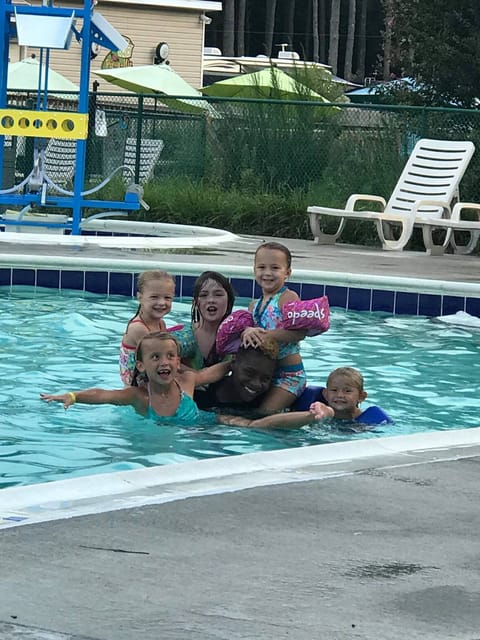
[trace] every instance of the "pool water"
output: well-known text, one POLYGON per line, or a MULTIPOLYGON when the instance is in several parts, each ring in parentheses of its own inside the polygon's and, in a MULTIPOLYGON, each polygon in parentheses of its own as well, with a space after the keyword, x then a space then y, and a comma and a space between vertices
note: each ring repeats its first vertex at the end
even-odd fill
MULTIPOLYGON (((453 328, 419 316, 392 316, 380 313, 354 312, 334 308, 328 333, 304 341, 302 351, 310 384, 323 384, 329 372, 339 366, 355 366, 363 372, 369 397, 362 407, 379 403, 393 418, 396 424, 380 426, 369 432, 358 434, 340 432, 333 424, 317 424, 293 431, 265 432, 221 426, 162 427, 136 415, 130 407, 76 405, 65 412, 61 404, 46 404, 39 399, 39 392, 58 392, 95 386, 121 388, 118 370, 118 348, 126 323, 136 313, 136 301, 129 298, 25 287, 0 287, 1 314, 0 325, 1 420, 0 425, 0 487, 43 482, 73 477, 216 457, 355 439, 479 426, 480 332, 453 328)), ((167 326, 189 319, 190 300, 176 300, 172 313, 167 316, 167 326)), ((238 306, 246 306, 248 300, 240 301, 238 306)))

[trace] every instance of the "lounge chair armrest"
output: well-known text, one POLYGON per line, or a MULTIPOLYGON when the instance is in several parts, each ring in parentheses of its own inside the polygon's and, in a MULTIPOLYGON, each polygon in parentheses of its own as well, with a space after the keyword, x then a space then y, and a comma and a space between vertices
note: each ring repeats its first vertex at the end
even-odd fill
POLYGON ((357 202, 362 201, 366 201, 379 202, 382 206, 382 211, 384 210, 386 205, 386 201, 383 197, 374 195, 364 194, 353 194, 349 196, 346 204, 345 209, 349 211, 353 211, 357 202))
POLYGON ((454 206, 452 211, 451 220, 461 220, 461 213, 463 209, 477 210, 477 216, 480 220, 480 203, 462 202, 457 202, 454 206))
MULTIPOLYGON (((443 208, 446 213, 446 217, 449 218, 451 217, 451 211, 449 202, 433 199, 424 199, 416 202, 415 203, 412 210, 416 216, 419 209, 426 206, 439 207, 443 208)), ((423 213, 421 212, 417 215, 421 218, 422 216, 426 218, 439 217, 434 215, 433 213, 423 213)))

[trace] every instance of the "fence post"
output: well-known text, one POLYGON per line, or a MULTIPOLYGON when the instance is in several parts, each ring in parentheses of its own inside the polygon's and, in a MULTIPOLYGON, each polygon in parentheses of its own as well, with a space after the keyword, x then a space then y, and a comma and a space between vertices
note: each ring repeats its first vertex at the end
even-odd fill
POLYGON ((142 132, 143 110, 144 103, 142 93, 138 97, 138 114, 137 121, 136 140, 135 163, 135 183, 139 184, 140 180, 140 175, 141 153, 142 132))
POLYGON ((96 130, 97 91, 100 83, 96 79, 93 83, 93 89, 89 96, 89 105, 88 110, 89 112, 87 145, 85 175, 90 179, 95 174, 102 175, 103 171, 103 139, 98 138, 96 130))
POLYGON ((420 138, 424 138, 428 137, 428 108, 423 107, 420 120, 420 138))

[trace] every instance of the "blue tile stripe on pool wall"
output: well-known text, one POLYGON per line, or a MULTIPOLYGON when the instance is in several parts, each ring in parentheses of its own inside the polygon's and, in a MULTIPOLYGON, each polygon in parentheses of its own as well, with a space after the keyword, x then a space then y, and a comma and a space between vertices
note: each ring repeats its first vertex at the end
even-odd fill
MULTIPOLYGON (((480 298, 395 291, 357 287, 292 282, 288 284, 305 300, 326 295, 331 306, 358 311, 379 311, 391 314, 403 314, 433 316, 452 314, 460 310, 480 317, 480 298)), ((27 268, 0 268, 0 286, 24 285, 60 289, 70 289, 109 295, 135 296, 137 274, 128 272, 80 271, 27 268)), ((249 278, 230 278, 237 295, 244 298, 258 297, 259 289, 254 280, 249 278)), ((176 277, 178 297, 191 297, 196 276, 180 275, 176 277)))

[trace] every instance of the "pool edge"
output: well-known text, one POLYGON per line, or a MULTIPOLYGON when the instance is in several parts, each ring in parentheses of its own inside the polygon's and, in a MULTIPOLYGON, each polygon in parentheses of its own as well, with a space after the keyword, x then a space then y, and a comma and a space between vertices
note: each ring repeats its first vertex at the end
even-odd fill
MULTIPOLYGON (((396 276, 348 272, 339 272, 315 269, 295 269, 293 280, 299 283, 320 283, 334 285, 365 287, 379 287, 386 290, 432 294, 471 296, 480 297, 480 283, 404 276, 396 276)), ((127 272, 136 273, 152 268, 152 259, 131 256, 113 257, 92 257, 74 254, 67 256, 19 254, 0 255, 0 268, 55 269, 93 271, 99 270, 112 273, 127 272)), ((186 265, 156 254, 154 267, 181 275, 196 276, 205 270, 217 270, 231 278, 240 277, 252 279, 252 266, 237 265, 225 263, 192 262, 186 265)))
POLYGON ((237 491, 250 488, 350 475, 366 468, 382 466, 402 466, 471 456, 471 448, 480 446, 480 427, 458 430, 434 432, 316 445, 302 448, 244 454, 240 456, 203 460, 150 468, 87 476, 39 484, 1 489, 0 529, 18 526, 168 502, 194 497, 237 491), (436 457, 434 452, 443 452, 436 457))

